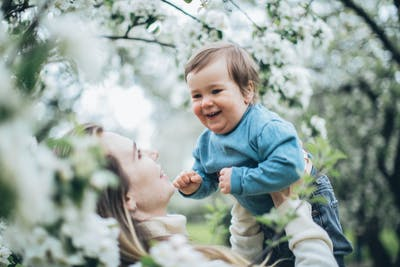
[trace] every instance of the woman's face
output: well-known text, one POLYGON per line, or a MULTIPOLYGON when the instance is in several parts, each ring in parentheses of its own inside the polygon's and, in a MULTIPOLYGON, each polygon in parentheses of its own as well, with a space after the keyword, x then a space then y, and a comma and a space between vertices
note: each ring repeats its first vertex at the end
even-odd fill
POLYGON ((167 175, 166 176, 161 167, 157 162, 158 154, 156 151, 143 150, 137 147, 133 141, 120 135, 110 132, 103 132, 101 139, 106 148, 108 153, 114 156, 118 161, 124 174, 127 178, 130 186, 126 198, 126 202, 128 209, 132 211, 133 216, 137 215, 137 219, 146 219, 155 216, 161 216, 166 214, 167 206, 175 190, 167 175))

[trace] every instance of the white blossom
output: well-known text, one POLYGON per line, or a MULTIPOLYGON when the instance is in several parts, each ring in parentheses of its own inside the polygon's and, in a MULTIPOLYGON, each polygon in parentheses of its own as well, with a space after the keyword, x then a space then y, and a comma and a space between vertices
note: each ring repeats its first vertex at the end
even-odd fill
POLYGON ((75 248, 82 249, 82 252, 87 256, 97 258, 106 266, 118 266, 119 262, 119 256, 118 243, 117 239, 119 232, 118 223, 112 218, 104 219, 93 213, 83 216, 76 220, 70 221, 63 225, 61 230, 63 234, 70 237, 75 248))
POLYGON ((301 125, 301 128, 300 129, 303 134, 307 137, 311 137, 312 133, 312 129, 310 127, 309 128, 307 124, 303 122, 301 125))
POLYGON ((109 171, 101 170, 97 171, 95 171, 94 174, 91 175, 90 179, 90 183, 93 187, 94 188, 98 190, 103 190, 108 186, 117 184, 117 180, 115 176, 109 171))
POLYGON ((0 127, 0 140, 8 140, 8 142, 0 142, 0 153, 7 156, 2 158, 3 165, 6 169, 2 171, 8 174, 9 182, 13 183, 17 189, 17 194, 20 200, 18 203, 18 211, 22 218, 30 222, 34 222, 45 219, 52 220, 55 219, 47 211, 52 210, 52 206, 49 200, 52 192, 52 170, 54 157, 51 156, 51 152, 42 147, 35 149, 31 149, 31 143, 32 137, 28 134, 31 130, 27 122, 22 120, 19 120, 0 127), (15 168, 15 166, 24 166, 19 168, 15 168))
POLYGON ((254 39, 254 42, 250 50, 258 60, 266 64, 278 65, 283 64, 292 64, 297 62, 297 58, 295 48, 290 42, 283 38, 277 33, 273 31, 267 30, 264 35, 259 37, 257 35, 254 39))
POLYGON ((319 132, 322 138, 326 139, 327 137, 326 123, 325 119, 322 118, 316 115, 313 115, 310 120, 310 124, 319 132))
POLYGON ((3 239, 3 233, 6 227, 6 225, 0 219, 0 266, 5 265, 6 267, 9 263, 8 258, 11 254, 12 253, 8 246, 5 243, 3 239))
POLYGON ((60 48, 60 52, 66 56, 71 58, 83 72, 84 76, 90 81, 96 81, 100 76, 102 72, 102 67, 106 65, 106 55, 107 47, 104 38, 100 38, 101 34, 96 31, 96 26, 88 21, 84 21, 82 18, 75 14, 66 14, 55 18, 57 19, 48 17, 43 24, 50 34, 50 38, 54 38, 58 43, 58 47, 60 48))
POLYGON ((204 21, 210 26, 220 30, 224 30, 227 26, 227 18, 225 14, 223 12, 215 10, 211 10, 207 12, 206 12, 204 16, 204 21))
POLYGON ((187 241, 186 237, 179 235, 174 235, 167 241, 160 242, 153 246, 150 250, 150 254, 155 261, 164 267, 184 267, 188 266, 197 267, 210 267, 214 266, 223 267, 232 266, 220 260, 212 261, 208 260, 203 254, 198 251, 191 245, 187 241))
POLYGON ((97 158, 93 157, 92 153, 88 148, 93 148, 99 145, 97 139, 90 137, 73 137, 71 139, 73 146, 72 152, 70 156, 70 161, 74 166, 75 172, 78 176, 83 177, 89 178, 92 173, 99 167, 99 163, 97 158))

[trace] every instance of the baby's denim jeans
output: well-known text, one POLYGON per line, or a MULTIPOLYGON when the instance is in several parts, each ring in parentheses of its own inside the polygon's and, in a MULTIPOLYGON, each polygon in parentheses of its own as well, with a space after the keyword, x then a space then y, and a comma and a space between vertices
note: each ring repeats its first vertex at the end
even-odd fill
POLYGON ((344 235, 339 219, 338 204, 333 188, 329 179, 326 175, 317 173, 317 171, 313 167, 311 174, 315 179, 314 184, 316 188, 311 197, 312 207, 312 214, 313 220, 323 228, 327 232, 331 239, 333 244, 333 249, 334 255, 338 263, 339 267, 344 267, 344 256, 351 253, 353 249, 351 244, 344 235), (319 201, 313 202, 312 200, 316 197, 322 197, 326 201, 321 202, 319 201))
MULTIPOLYGON (((328 177, 323 174, 318 174, 314 167, 311 174, 315 179, 314 184, 316 188, 311 197, 312 213, 313 220, 325 230, 332 239, 334 255, 339 267, 345 267, 344 262, 344 256, 352 252, 352 246, 343 233, 339 218, 338 207, 338 202, 334 193, 333 188, 328 177), (313 198, 317 198, 316 197, 325 199, 325 201, 319 201, 313 202, 313 198)), ((294 267, 294 256, 288 248, 288 243, 285 242, 272 249, 272 256, 268 263, 271 264, 282 258, 288 259, 276 265, 282 267, 294 267)), ((273 231, 267 227, 263 226, 265 237, 266 240, 271 239, 274 235, 273 231)))

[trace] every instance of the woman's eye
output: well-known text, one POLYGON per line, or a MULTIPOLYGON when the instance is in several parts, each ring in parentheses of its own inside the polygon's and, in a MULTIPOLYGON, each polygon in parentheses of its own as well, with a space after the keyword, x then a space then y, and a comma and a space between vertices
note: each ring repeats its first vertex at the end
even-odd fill
POLYGON ((213 89, 212 92, 212 94, 217 94, 221 92, 223 90, 221 89, 213 89))

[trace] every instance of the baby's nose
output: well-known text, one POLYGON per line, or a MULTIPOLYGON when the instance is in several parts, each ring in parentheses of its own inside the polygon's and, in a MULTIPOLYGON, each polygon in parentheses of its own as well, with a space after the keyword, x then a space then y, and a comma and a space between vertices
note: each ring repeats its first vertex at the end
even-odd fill
POLYGON ((202 100, 202 107, 212 106, 211 105, 213 104, 213 100, 212 97, 206 96, 204 96, 202 100))

